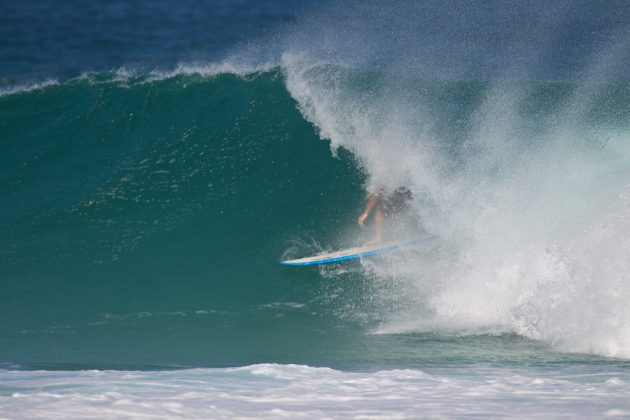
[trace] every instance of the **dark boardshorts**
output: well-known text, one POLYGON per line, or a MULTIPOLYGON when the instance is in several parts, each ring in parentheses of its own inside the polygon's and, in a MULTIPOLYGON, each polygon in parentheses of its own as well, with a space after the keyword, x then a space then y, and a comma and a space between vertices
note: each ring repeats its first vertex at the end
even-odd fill
POLYGON ((412 198, 412 194, 410 190, 405 187, 398 187, 394 192, 390 194, 383 200, 382 204, 383 208, 383 212, 387 215, 393 215, 399 213, 407 207, 412 198))

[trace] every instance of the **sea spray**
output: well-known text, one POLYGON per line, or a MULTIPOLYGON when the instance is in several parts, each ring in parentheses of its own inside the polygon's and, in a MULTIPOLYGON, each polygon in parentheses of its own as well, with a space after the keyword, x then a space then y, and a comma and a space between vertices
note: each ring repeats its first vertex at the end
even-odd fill
MULTIPOLYGON (((344 148, 352 152, 367 175, 366 190, 373 190, 376 184, 391 187, 406 185, 415 192, 414 209, 425 228, 441 233, 445 244, 434 260, 367 262, 366 269, 384 279, 404 279, 414 287, 400 287, 399 299, 408 303, 384 310, 380 332, 436 331, 468 334, 516 332, 530 338, 541 339, 564 350, 589 352, 609 356, 629 357, 627 322, 630 312, 620 303, 630 298, 623 284, 630 276, 626 249, 630 243, 622 232, 607 246, 603 246, 604 237, 593 237, 603 220, 613 218, 613 231, 626 232, 623 192, 630 178, 630 161, 628 153, 628 103, 617 92, 629 90, 625 82, 618 80, 621 66, 627 62, 628 52, 623 34, 613 32, 608 42, 597 40, 581 71, 568 81, 539 80, 523 66, 508 67, 495 82, 448 82, 418 70, 412 37, 368 34, 374 48, 396 46, 404 52, 391 62, 377 63, 360 46, 361 27, 354 34, 334 25, 323 37, 328 40, 345 37, 341 48, 349 52, 348 58, 330 51, 289 49, 281 59, 287 87, 305 118, 314 124, 322 138, 330 140, 333 150, 344 148), (350 45, 360 45, 358 54, 350 53, 350 45), (416 299, 409 299, 409 290, 415 290, 416 299)), ((526 44, 535 58, 545 56, 547 45, 526 44)), ((383 302, 393 301, 389 292, 382 297, 383 302)), ((373 20, 380 6, 371 5, 373 20)), ((528 37, 513 40, 516 45, 528 37)))

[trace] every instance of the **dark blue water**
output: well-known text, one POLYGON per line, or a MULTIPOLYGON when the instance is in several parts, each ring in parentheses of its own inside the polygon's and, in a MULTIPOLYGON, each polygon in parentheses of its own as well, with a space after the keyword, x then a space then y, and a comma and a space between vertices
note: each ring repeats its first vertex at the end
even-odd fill
POLYGON ((516 71, 529 76, 559 78, 574 76, 589 64, 592 54, 624 39, 628 33, 629 8, 624 1, 608 1, 605 5, 582 1, 549 3, 544 1, 467 3, 456 1, 434 2, 396 1, 384 6, 376 2, 327 2, 280 0, 244 1, 113 1, 103 4, 79 0, 62 3, 40 0, 26 3, 3 2, 0 6, 0 75, 5 85, 24 80, 35 80, 62 75, 68 77, 92 70, 110 70, 122 67, 146 69, 172 67, 179 63, 192 61, 211 62, 253 42, 259 54, 277 53, 296 40, 305 42, 305 49, 323 50, 333 55, 344 54, 349 60, 368 55, 375 61, 413 63, 423 70, 455 72, 478 78, 491 78, 516 71), (309 43, 315 36, 330 39, 331 43, 309 43), (344 43, 339 34, 345 32, 349 38, 344 43), (362 43, 351 42, 353 37, 365 39, 362 43), (410 47, 411 40, 421 41, 410 47))
POLYGON ((217 59, 240 43, 271 33, 279 27, 294 22, 299 14, 309 9, 314 2, 266 0, 258 1, 200 1, 194 0, 176 1, 114 1, 103 3, 79 0, 66 2, 38 1, 24 3, 4 2, 0 5, 0 76, 5 84, 17 81, 59 76, 72 77, 86 71, 116 69, 120 67, 141 68, 168 67, 183 61, 202 60, 209 61, 217 59))

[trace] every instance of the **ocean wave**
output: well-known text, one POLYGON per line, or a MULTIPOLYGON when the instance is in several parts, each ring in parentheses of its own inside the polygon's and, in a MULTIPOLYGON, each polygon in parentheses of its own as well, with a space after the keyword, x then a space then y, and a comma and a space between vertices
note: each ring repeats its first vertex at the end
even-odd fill
MULTIPOLYGON (((627 294, 619 283, 630 271, 626 264, 626 189, 629 172, 627 84, 616 81, 601 83, 578 81, 448 81, 379 71, 288 49, 277 65, 184 64, 169 72, 147 72, 124 69, 112 72, 90 72, 64 83, 41 84, 39 95, 6 94, 1 104, 9 117, 3 127, 5 206, 7 216, 1 228, 7 251, 0 258, 11 280, 31 276, 44 284, 40 291, 16 280, 10 284, 18 296, 49 296, 47 311, 57 318, 72 317, 72 306, 59 311, 55 302, 65 295, 58 282, 94 304, 94 308, 79 307, 80 318, 99 319, 100 314, 164 314, 210 307, 245 314, 238 322, 255 326, 262 309, 297 309, 294 302, 307 302, 309 310, 287 311, 289 323, 313 315, 313 334, 336 328, 335 322, 359 324, 362 333, 517 334, 549 344, 560 351, 629 357, 627 294), (411 222, 443 237, 439 249, 404 261, 386 258, 354 267, 288 274, 275 264, 283 252, 306 253, 360 242, 354 215, 372 184, 407 185, 414 191, 411 222), (112 297, 130 292, 136 299, 120 303, 112 297), (307 282, 286 282, 294 276, 307 282)), ((11 331, 45 331, 28 301, 10 305, 19 321, 11 331)), ((605 75, 608 67, 592 66, 594 74, 605 75)), ((53 325, 76 325, 64 319, 52 319, 53 325)))

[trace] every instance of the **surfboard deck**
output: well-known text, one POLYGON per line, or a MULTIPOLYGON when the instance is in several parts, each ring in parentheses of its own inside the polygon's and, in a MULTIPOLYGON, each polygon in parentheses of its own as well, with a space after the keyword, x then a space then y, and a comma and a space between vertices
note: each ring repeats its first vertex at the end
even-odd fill
POLYGON ((386 242, 375 245, 356 247, 351 248, 328 253, 317 254, 313 256, 296 259, 281 261, 280 264, 286 266, 299 266, 320 265, 358 259, 387 253, 416 246, 438 239, 439 235, 428 235, 423 237, 403 242, 386 242))

